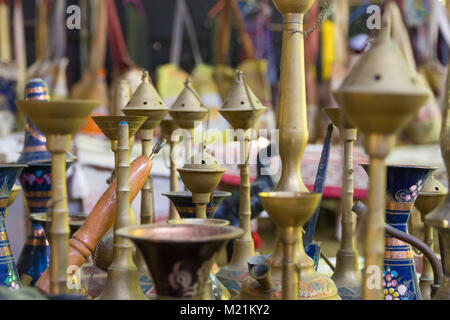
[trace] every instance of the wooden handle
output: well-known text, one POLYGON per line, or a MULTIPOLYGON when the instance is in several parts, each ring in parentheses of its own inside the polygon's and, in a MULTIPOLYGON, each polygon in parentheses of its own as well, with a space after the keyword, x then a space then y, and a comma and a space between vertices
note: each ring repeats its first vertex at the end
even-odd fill
MULTIPOLYGON (((84 223, 76 233, 71 238, 69 244, 69 265, 75 265, 80 267, 90 255, 100 240, 114 224, 115 215, 117 204, 116 194, 117 180, 114 180, 97 202, 84 223)), ((131 163, 130 168, 130 201, 131 203, 142 188, 150 173, 152 162, 148 157, 140 156, 131 163)), ((50 284, 49 279, 48 268, 37 282, 35 286, 48 294, 50 284)))

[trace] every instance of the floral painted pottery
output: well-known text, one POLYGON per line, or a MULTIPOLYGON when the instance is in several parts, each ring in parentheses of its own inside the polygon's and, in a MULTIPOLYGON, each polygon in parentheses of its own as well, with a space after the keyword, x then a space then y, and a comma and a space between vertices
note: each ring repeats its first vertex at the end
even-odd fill
POLYGON ((17 271, 15 262, 11 250, 10 244, 6 230, 5 221, 5 212, 10 194, 12 188, 20 173, 25 166, 26 165, 12 164, 4 164, 0 166, 0 286, 4 286, 13 289, 18 289, 20 286, 19 277, 17 271))
MULTIPOLYGON (((419 192, 423 186, 428 177, 436 167, 396 165, 387 165, 386 223, 400 231, 407 232, 407 223, 409 216, 419 192)), ((386 234, 385 237, 385 248, 383 278, 383 287, 382 298, 385 300, 421 300, 421 294, 417 275, 415 267, 413 251, 410 245, 398 239, 386 234)), ((368 169, 368 165, 362 165, 367 173, 368 169)))

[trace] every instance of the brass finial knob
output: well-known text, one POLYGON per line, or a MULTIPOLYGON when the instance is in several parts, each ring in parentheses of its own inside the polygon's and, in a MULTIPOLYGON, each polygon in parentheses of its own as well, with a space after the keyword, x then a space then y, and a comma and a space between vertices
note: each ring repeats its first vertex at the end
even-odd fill
POLYGON ((150 82, 150 78, 149 73, 148 71, 144 70, 142 74, 142 82, 150 82))

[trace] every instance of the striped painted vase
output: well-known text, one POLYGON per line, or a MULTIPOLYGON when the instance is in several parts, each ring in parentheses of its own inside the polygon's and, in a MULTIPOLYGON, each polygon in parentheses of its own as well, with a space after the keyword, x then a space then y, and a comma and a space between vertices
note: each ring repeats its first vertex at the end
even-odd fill
POLYGON ((4 286, 13 289, 17 289, 20 287, 20 283, 15 262, 11 250, 10 244, 7 233, 5 223, 5 213, 11 191, 14 184, 20 173, 25 166, 16 164, 6 164, 4 165, 0 165, 0 286, 4 286))

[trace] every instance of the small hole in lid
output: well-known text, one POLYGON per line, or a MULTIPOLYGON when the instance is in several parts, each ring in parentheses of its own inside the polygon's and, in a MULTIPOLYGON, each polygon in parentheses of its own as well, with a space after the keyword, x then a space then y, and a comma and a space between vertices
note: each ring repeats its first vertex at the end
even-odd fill
POLYGON ((203 164, 206 164, 205 160, 203 160, 202 159, 201 164, 205 165, 203 164))
POLYGON ((142 104, 147 105, 147 101, 143 101, 145 102, 142 104))
POLYGON ((241 105, 244 105, 245 102, 243 101, 241 101, 241 105))
POLYGON ((159 104, 162 105, 162 103, 163 102, 159 101, 159 104))
POLYGON ((435 187, 435 190, 438 191, 439 191, 439 187, 435 187))
POLYGON ((377 81, 381 80, 381 78, 382 78, 380 74, 376 74, 374 77, 374 80, 377 81))
POLYGON ((183 107, 186 105, 184 103, 180 105, 183 107))

